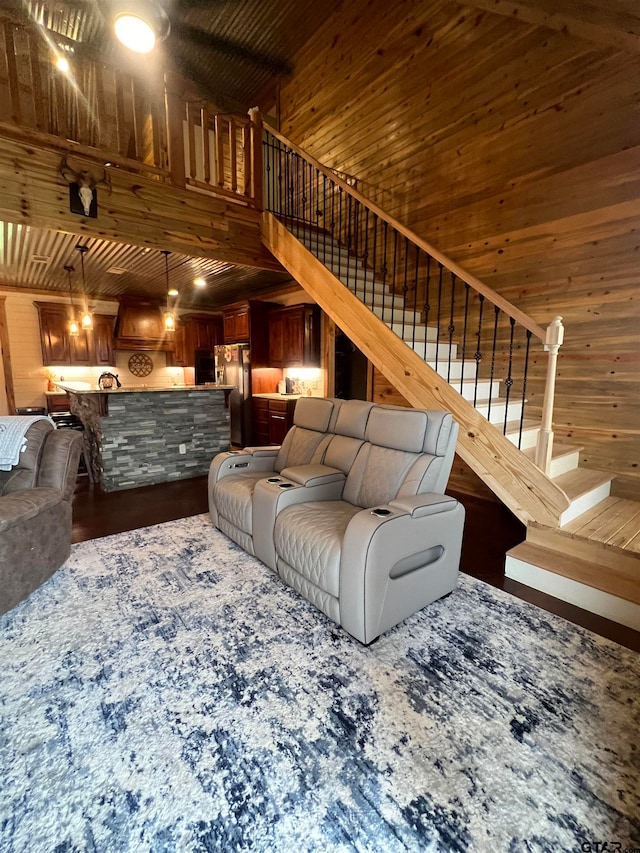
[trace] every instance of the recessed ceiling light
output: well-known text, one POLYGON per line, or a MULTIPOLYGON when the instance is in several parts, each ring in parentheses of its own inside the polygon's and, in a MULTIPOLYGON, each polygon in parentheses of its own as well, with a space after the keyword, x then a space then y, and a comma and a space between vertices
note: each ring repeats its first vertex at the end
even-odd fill
POLYGON ((70 70, 70 66, 68 60, 63 56, 58 56, 56 62, 56 66, 62 73, 68 74, 70 70))
POLYGON ((127 270, 123 268, 115 267, 115 266, 107 269, 106 271, 108 274, 117 275, 121 275, 127 272, 127 270))
POLYGON ((201 278, 196 278, 193 282, 195 286, 200 287, 206 287, 207 283, 205 279, 201 278))
POLYGON ((175 288, 172 288, 168 290, 168 295, 172 297, 175 297, 179 295, 179 291, 175 288))
POLYGON ((32 263, 37 264, 48 264, 50 260, 49 256, 34 254, 31 258, 32 263))

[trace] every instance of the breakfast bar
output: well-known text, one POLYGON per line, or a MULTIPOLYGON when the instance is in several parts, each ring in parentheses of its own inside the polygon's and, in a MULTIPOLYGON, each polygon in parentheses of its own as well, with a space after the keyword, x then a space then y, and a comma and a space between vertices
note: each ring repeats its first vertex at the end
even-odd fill
POLYGON ((69 395, 71 412, 79 418, 84 426, 85 458, 95 482, 108 492, 194 477, 206 474, 211 460, 218 452, 228 449, 230 443, 228 396, 234 386, 224 385, 198 386, 175 386, 156 388, 124 388, 108 390, 79 389, 70 384, 58 384, 69 395))

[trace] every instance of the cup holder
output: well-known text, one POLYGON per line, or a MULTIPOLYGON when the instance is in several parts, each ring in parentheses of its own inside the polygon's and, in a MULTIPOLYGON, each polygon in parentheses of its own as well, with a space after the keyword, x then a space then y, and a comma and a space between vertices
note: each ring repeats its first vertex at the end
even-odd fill
POLYGON ((272 483, 279 483, 281 478, 277 477, 269 477, 268 479, 267 477, 267 482, 272 483))
POLYGON ((391 510, 382 508, 375 508, 377 509, 372 510, 370 514, 373 515, 380 517, 385 517, 391 514, 391 510))
POLYGON ((286 489, 294 487, 294 484, 289 482, 281 482, 283 483, 279 483, 279 488, 284 489, 286 489))

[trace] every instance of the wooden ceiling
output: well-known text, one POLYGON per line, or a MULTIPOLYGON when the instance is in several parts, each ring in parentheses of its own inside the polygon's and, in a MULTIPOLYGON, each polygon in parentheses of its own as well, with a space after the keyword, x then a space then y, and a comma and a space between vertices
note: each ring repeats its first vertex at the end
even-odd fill
MULTIPOLYGON (((81 259, 76 246, 82 244, 88 247, 85 257, 85 278, 87 295, 92 298, 113 299, 125 294, 132 294, 161 297, 166 293, 165 256, 159 251, 65 233, 0 222, 0 289, 28 289, 44 294, 69 293, 69 282, 74 296, 82 293, 81 259), (70 281, 64 265, 71 265, 75 268, 70 281)), ((291 280, 288 274, 237 266, 222 262, 172 252, 169 256, 169 285, 179 290, 179 306, 196 310, 215 310, 236 300, 259 296, 291 280), (207 283, 205 287, 194 286, 195 278, 204 278, 207 283)))
MULTIPOLYGON (((265 99, 272 100, 278 81, 287 78, 293 70, 293 58, 300 48, 339 4, 340 0, 248 0, 146 0, 161 9, 169 23, 169 31, 154 53, 163 68, 176 71, 197 84, 205 97, 225 111, 244 113, 261 98, 263 108, 265 99)), ((42 25, 49 35, 67 40, 76 52, 97 55, 123 63, 133 62, 131 53, 118 45, 112 33, 112 13, 116 0, 0 0, 0 7, 23 14, 42 25)), ((117 0, 118 6, 134 7, 139 0, 117 0)), ((145 56, 143 63, 149 64, 150 58, 145 56)))
MULTIPOLYGON (((241 112, 258 103, 264 111, 273 104, 278 86, 296 78, 301 66, 313 61, 304 45, 319 31, 326 29, 334 12, 349 14, 343 0, 180 0, 154 0, 163 6, 172 29, 157 53, 162 68, 177 70, 195 82, 204 96, 226 111, 241 112)), ((580 4, 570 0, 476 0, 468 5, 446 3, 461 14, 484 10, 551 30, 560 31, 636 53, 640 47, 640 8, 635 0, 591 0, 580 4)), ((67 279, 63 266, 70 262, 80 270, 76 236, 0 223, 0 285, 55 292, 67 290, 67 279), (48 260, 33 261, 39 256, 48 260)), ((179 288, 184 306, 213 310, 236 299, 257 295, 290 278, 286 275, 175 254, 170 257, 171 283, 179 288), (193 278, 206 277, 209 286, 201 290, 193 287, 193 278)), ((114 59, 118 52, 109 27, 109 11, 112 0, 0 0, 0 7, 38 21, 46 31, 69 41, 77 50, 114 59)), ((126 293, 157 294, 164 291, 164 268, 161 253, 84 237, 90 248, 86 258, 86 286, 91 295, 111 298, 126 293), (108 271, 114 268, 126 271, 118 275, 108 271)), ((336 93, 331 93, 331 111, 335 113, 336 93)), ((74 285, 81 287, 78 271, 74 285)))

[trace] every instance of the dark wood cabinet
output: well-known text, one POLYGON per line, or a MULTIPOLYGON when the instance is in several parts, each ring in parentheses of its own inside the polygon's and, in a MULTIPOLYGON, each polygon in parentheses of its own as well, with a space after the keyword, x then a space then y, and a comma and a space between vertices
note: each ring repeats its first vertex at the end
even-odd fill
POLYGON ((70 404, 69 395, 63 391, 59 393, 49 393, 46 395, 47 411, 48 414, 70 411, 70 404))
POLYGON ((115 366, 113 343, 113 338, 114 316, 110 315, 93 314, 93 341, 94 353, 93 364, 98 365, 115 366))
POLYGON ((253 436, 252 440, 255 446, 264 446, 270 444, 269 429, 269 399, 254 397, 252 399, 253 425, 253 436))
POLYGON ((224 327, 224 344, 230 343, 245 342, 250 340, 250 331, 249 302, 243 302, 234 304, 223 309, 224 327))
POLYGON ((197 350, 212 351, 216 345, 223 344, 223 321, 221 316, 201 314, 182 314, 178 320, 173 337, 173 351, 167 354, 167 366, 175 366, 190 367, 195 365, 195 354, 197 350))
POLYGON ((253 368, 270 366, 269 357, 269 341, 268 314, 271 309, 279 307, 276 303, 266 302, 258 300, 249 300, 229 305, 222 309, 223 316, 224 344, 249 341, 251 362, 253 368))
POLYGON ((69 311, 66 305, 58 303, 36 302, 35 305, 38 311, 40 325, 43 365, 59 364, 64 365, 70 364, 70 355, 69 338, 67 326, 69 321, 69 311))
POLYGON ((318 305, 302 304, 290 307, 274 309, 269 312, 269 363, 271 367, 318 367, 320 363, 320 311, 318 305))
POLYGON ((114 317, 107 315, 94 315, 94 330, 89 332, 82 331, 76 336, 69 335, 68 326, 70 311, 66 304, 49 302, 35 302, 39 317, 43 365, 65 365, 76 366, 113 365, 113 325, 114 317))
POLYGON ((293 425, 293 417, 296 401, 295 399, 284 400, 256 397, 252 397, 253 419, 253 441, 255 446, 278 445, 282 443, 288 431, 293 425))

